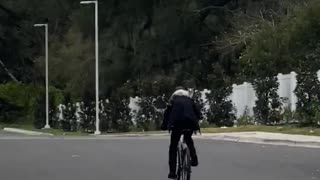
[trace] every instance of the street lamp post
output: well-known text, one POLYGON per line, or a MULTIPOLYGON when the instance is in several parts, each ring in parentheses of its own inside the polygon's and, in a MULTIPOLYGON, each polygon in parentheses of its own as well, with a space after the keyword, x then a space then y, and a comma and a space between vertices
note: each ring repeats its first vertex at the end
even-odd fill
POLYGON ((96 128, 95 133, 96 135, 100 135, 101 133, 100 129, 99 110, 99 60, 98 62, 99 56, 99 52, 98 35, 98 2, 97 0, 95 1, 81 1, 80 4, 94 4, 95 6, 95 72, 96 96, 96 128))
POLYGON ((48 24, 36 24, 33 26, 38 27, 45 27, 45 70, 46 86, 46 124, 44 128, 45 129, 50 129, 49 120, 49 90, 48 83, 49 85, 48 78, 48 24))

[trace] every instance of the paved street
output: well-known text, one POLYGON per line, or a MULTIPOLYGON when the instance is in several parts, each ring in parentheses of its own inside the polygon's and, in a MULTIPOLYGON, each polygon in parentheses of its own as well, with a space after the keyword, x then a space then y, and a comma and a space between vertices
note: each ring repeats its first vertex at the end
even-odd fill
MULTIPOLYGON (((68 139, 56 138, 32 139, 28 138, 22 139, 17 138, 13 139, 5 138, 0 138, 0 171, 1 179, 6 180, 55 180, 59 179, 64 180, 99 180, 103 179, 110 180, 162 180, 166 179, 167 173, 167 166, 168 138, 154 138, 150 139, 142 138, 95 139, 68 139)), ((197 139, 196 143, 198 150, 200 162, 200 166, 193 169, 192 179, 199 180, 286 180, 303 180, 320 179, 320 156, 319 158, 320 149, 313 149, 292 147, 237 143, 229 142, 197 139)))

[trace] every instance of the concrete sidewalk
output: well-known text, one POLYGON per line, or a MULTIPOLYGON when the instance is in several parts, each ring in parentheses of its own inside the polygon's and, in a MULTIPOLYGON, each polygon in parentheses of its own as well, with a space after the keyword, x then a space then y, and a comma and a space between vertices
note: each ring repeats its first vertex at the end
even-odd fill
MULTIPOLYGON (((194 135, 194 139, 208 139, 225 141, 229 141, 245 143, 267 144, 280 145, 290 146, 303 147, 316 148, 320 148, 320 136, 293 135, 277 133, 257 132, 237 132, 235 133, 204 133, 200 135, 194 135)), ((154 134, 138 134, 132 133, 128 134, 106 135, 99 135, 94 137, 101 138, 161 138, 165 137, 168 138, 169 134, 165 132, 154 134)))
POLYGON ((320 148, 320 137, 318 136, 293 135, 277 133, 255 132, 241 132, 237 133, 228 133, 206 134, 202 134, 202 136, 196 138, 201 138, 218 140, 229 141, 237 142, 250 143, 269 144, 280 145, 292 146, 303 147, 320 148))
MULTIPOLYGON (((234 133, 206 133, 199 135, 199 134, 194 136, 195 139, 208 139, 225 141, 229 141, 245 143, 267 144, 280 145, 301 147, 320 148, 320 136, 291 135, 287 134, 276 133, 258 132, 236 132, 234 133)), ((136 133, 119 134, 95 135, 87 136, 86 139, 106 139, 111 138, 115 139, 120 138, 169 138, 169 132, 160 132, 158 133, 151 133, 153 134, 144 133, 146 134, 136 133)), ((49 133, 45 133, 25 130, 13 128, 4 128, 4 131, 34 136, 49 136, 54 137, 54 135, 49 133)))
POLYGON ((54 135, 49 133, 45 133, 34 131, 26 130, 15 128, 4 128, 3 131, 7 132, 20 134, 34 136, 52 136, 54 135))

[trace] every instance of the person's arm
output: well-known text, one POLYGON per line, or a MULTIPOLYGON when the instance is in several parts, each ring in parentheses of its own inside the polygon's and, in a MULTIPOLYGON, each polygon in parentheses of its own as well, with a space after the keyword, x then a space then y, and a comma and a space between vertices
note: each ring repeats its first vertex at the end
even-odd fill
POLYGON ((168 124, 171 111, 172 106, 170 105, 169 104, 164 112, 163 121, 161 125, 161 130, 168 130, 168 124))

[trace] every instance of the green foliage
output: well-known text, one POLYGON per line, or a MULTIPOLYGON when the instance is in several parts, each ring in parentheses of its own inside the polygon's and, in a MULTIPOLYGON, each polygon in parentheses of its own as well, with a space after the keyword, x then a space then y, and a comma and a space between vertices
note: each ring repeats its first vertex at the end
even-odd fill
POLYGON ((32 88, 31 86, 27 86, 22 84, 13 83, 12 81, 12 83, 2 84, 0 86, 0 95, 2 99, 8 102, 16 105, 22 107, 28 106, 29 102, 29 98, 35 93, 32 88))
POLYGON ((268 124, 280 121, 281 103, 279 96, 277 93, 278 88, 279 84, 276 77, 268 77, 264 78, 258 78, 253 81, 253 86, 256 92, 257 98, 258 99, 256 102, 256 107, 254 107, 254 112, 255 120, 260 123, 264 124, 268 124))
MULTIPOLYGON (((5 107, 8 108, 6 113, 1 113, 0 118, 7 122, 18 123, 33 123, 39 128, 44 125, 45 119, 45 89, 41 87, 38 87, 30 85, 20 84, 11 82, 9 83, 0 85, 0 98, 5 107)), ((50 110, 55 110, 58 104, 62 103, 64 98, 62 92, 56 88, 50 87, 49 91, 50 95, 49 99, 50 101, 50 110)))
POLYGON ((232 88, 222 88, 220 89, 216 89, 211 91, 211 93, 207 95, 210 106, 210 110, 208 115, 208 119, 209 123, 214 124, 218 126, 229 126, 229 127, 233 126, 233 122, 235 118, 235 116, 233 112, 233 106, 231 100, 228 100, 228 95, 230 95, 232 90, 230 89, 232 88))
MULTIPOLYGON (((267 77, 274 77, 280 72, 287 73, 293 70, 297 72, 315 72, 320 68, 319 64, 320 54, 319 41, 320 37, 319 34, 320 25, 318 22, 320 15, 319 11, 320 5, 319 1, 309 1, 307 6, 303 6, 293 11, 276 26, 272 24, 265 25, 260 32, 255 34, 240 58, 242 65, 242 71, 246 78, 253 79, 258 98, 257 105, 255 109, 255 118, 262 123, 270 123, 279 120, 279 99, 277 96, 276 89, 278 86, 274 78, 264 78, 267 77)), ((296 92, 299 100, 298 104, 300 113, 300 118, 304 123, 311 124, 315 123, 313 119, 317 110, 317 105, 316 100, 308 103, 305 93, 310 95, 310 90, 313 82, 316 87, 315 77, 311 77, 307 78, 309 82, 305 82, 301 77, 298 80, 298 86, 296 92)))
POLYGON ((210 127, 210 123, 208 121, 204 120, 203 120, 201 124, 200 122, 200 128, 206 128, 210 127))
POLYGON ((292 123, 294 123, 296 117, 296 113, 291 110, 292 109, 288 107, 284 107, 283 112, 281 114, 281 119, 284 123, 288 125, 292 123))
MULTIPOLYGON (((81 105, 81 109, 83 113, 82 113, 80 117, 81 119, 81 128, 83 132, 94 132, 95 128, 95 104, 94 102, 91 102, 87 103, 82 103, 81 105)), ((105 120, 106 119, 102 118, 102 125, 105 120)))
POLYGON ((241 62, 243 66, 243 71, 245 75, 251 78, 259 77, 274 76, 279 72, 286 73, 295 70, 317 70, 320 68, 319 64, 319 53, 320 25, 318 22, 320 15, 319 9, 320 5, 319 1, 310 1, 308 6, 299 8, 282 21, 278 26, 270 25, 265 26, 260 32, 256 34, 247 46, 246 50, 242 53, 241 62))
POLYGON ((154 107, 155 98, 153 97, 142 97, 140 102, 139 103, 140 108, 141 108, 137 115, 136 124, 138 125, 136 125, 139 130, 147 131, 154 130, 159 130, 160 128, 161 123, 162 119, 162 114, 158 112, 157 111, 155 105, 154 107))
POLYGON ((111 128, 113 131, 128 132, 130 129, 132 125, 132 118, 130 114, 130 110, 128 106, 129 104, 129 100, 127 99, 123 99, 119 97, 112 97, 110 101, 111 105, 110 104, 111 111, 108 113, 111 113, 110 117, 112 118, 111 128))
MULTIPOLYGON (((50 64, 49 68, 50 80, 50 84, 53 86, 64 90, 65 93, 69 93, 71 96, 71 100, 80 99, 84 96, 93 96, 94 92, 94 76, 95 72, 94 67, 94 45, 92 41, 88 39, 84 39, 78 27, 75 26, 70 28, 68 32, 66 33, 64 41, 62 42, 58 39, 54 39, 50 46, 50 64)), ((36 62, 38 69, 44 69, 44 57, 39 57, 36 62)))
POLYGON ((208 79, 210 86, 211 93, 207 94, 208 101, 210 105, 210 110, 208 114, 208 119, 209 123, 214 124, 218 126, 233 126, 233 122, 235 118, 233 105, 230 99, 229 100, 229 96, 232 92, 232 87, 228 86, 230 85, 230 81, 225 74, 226 73, 220 65, 216 63, 212 67, 212 72, 213 73, 209 74, 208 79))
POLYGON ((317 76, 316 72, 312 72, 304 73, 300 72, 297 77, 297 86, 295 90, 298 99, 297 106, 297 112, 301 120, 301 123, 305 125, 317 125, 319 119, 317 119, 319 115, 320 109, 320 83, 317 76))
POLYGON ((18 106, 11 104, 5 101, 0 98, 0 122, 3 123, 11 123, 22 115, 21 110, 22 112, 22 108, 18 106))
MULTIPOLYGON (((99 1, 99 7, 104 10, 99 12, 99 35, 100 51, 99 55, 100 97, 113 97, 113 106, 109 108, 111 116, 105 114, 100 117, 104 120, 106 129, 114 129, 118 123, 126 131, 130 125, 128 112, 122 99, 127 99, 131 96, 154 97, 165 94, 168 98, 177 84, 201 88, 208 88, 212 90, 210 98, 211 108, 210 123, 219 123, 220 120, 229 122, 233 119, 231 102, 227 99, 231 91, 227 88, 236 80, 270 77, 277 73, 295 70, 316 70, 320 67, 319 24, 319 2, 311 0, 307 3, 303 0, 266 0, 260 1, 248 0, 230 1, 167 0, 158 1, 144 0, 131 0, 113 1, 99 1), (238 76, 239 72, 243 72, 247 77, 238 76), (242 53, 241 66, 238 60, 242 53), (113 111, 124 111, 123 115, 113 111), (301 6, 301 4, 311 4, 308 6, 301 6), (294 11, 297 6, 302 9, 294 11)), ((44 89, 33 86, 44 83, 44 35, 43 30, 32 26, 36 22, 49 24, 49 63, 50 85, 54 87, 50 89, 50 106, 52 111, 61 101, 83 101, 89 106, 94 97, 94 25, 93 6, 81 6, 77 0, 55 0, 37 1, 18 0, 12 1, 6 0, 0 3, 0 59, 8 70, 20 81, 25 84, 10 90, 4 89, 6 95, 0 95, 4 105, 15 112, 21 112, 25 115, 9 115, 15 117, 5 119, 16 119, 20 117, 32 120, 37 119, 37 126, 42 126, 44 114, 44 89)), ((0 65, 0 83, 10 82, 10 75, 0 65)), ((84 129, 94 129, 94 112, 88 112, 87 125, 84 129)), ((266 110, 276 118, 278 112, 266 110)), ((258 105, 262 108, 268 102, 262 102, 258 105)), ((149 110, 150 103, 144 108, 149 110)), ((0 90, 8 85, 1 85, 0 90)), ((159 116, 155 112, 153 116, 159 116)), ((156 124, 151 128, 157 128, 156 124)))
POLYGON ((112 129, 112 121, 113 117, 111 116, 112 108, 111 103, 108 99, 100 101, 102 102, 101 103, 100 109, 101 107, 100 122, 101 120, 100 127, 102 132, 110 132, 112 129))
POLYGON ((0 99, 1 99, 8 104, 10 104, 14 107, 16 107, 12 109, 19 109, 17 116, 16 115, 12 115, 12 117, 6 117, 7 121, 14 122, 31 122, 33 121, 35 117, 34 116, 36 104, 36 100, 39 94, 38 95, 39 90, 35 87, 22 84, 12 83, 8 83, 6 84, 1 84, 0 87, 0 99))
MULTIPOLYGON (((35 101, 32 108, 33 109, 30 113, 31 116, 35 116, 34 117, 31 121, 28 122, 32 122, 35 127, 35 128, 40 129, 44 127, 46 119, 46 109, 45 88, 41 87, 38 87, 35 95, 33 95, 35 99, 35 101)), ((55 126, 53 121, 55 120, 55 113, 59 104, 63 104, 64 102, 64 96, 62 91, 53 87, 49 86, 49 124, 53 127, 55 126)))
POLYGON ((254 121, 252 117, 250 116, 248 107, 246 106, 243 114, 237 121, 237 125, 240 126, 244 126, 253 125, 254 123, 254 121))

